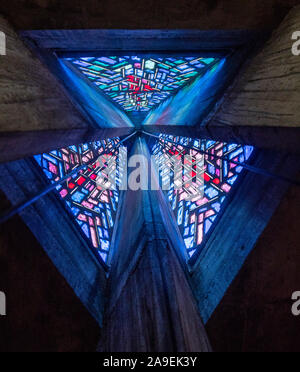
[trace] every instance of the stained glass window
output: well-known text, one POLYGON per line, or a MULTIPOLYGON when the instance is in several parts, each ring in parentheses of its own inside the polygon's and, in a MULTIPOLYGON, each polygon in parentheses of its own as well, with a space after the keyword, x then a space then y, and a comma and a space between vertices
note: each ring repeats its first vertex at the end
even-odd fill
POLYGON ((170 170, 174 174, 174 169, 172 170, 172 164, 168 159, 172 156, 180 158, 191 154, 190 150, 182 145, 193 147, 192 156, 197 155, 197 149, 203 160, 203 169, 202 176, 204 180, 203 184, 203 192, 202 196, 189 201, 186 197, 189 192, 192 194, 194 190, 189 190, 193 184, 183 184, 182 188, 176 189, 174 182, 174 176, 169 191, 165 191, 166 196, 171 206, 185 244, 188 257, 192 258, 196 252, 200 253, 205 241, 208 237, 214 226, 217 218, 224 208, 224 203, 243 169, 243 167, 236 163, 244 163, 248 161, 253 151, 253 147, 234 144, 230 144, 208 140, 195 140, 188 138, 160 135, 160 139, 155 143, 152 149, 153 155, 160 155, 166 159, 160 163, 159 174, 163 178, 166 171, 170 170), (203 152, 208 153, 203 155, 203 152))
POLYGON ((147 112, 166 99, 175 92, 197 77, 202 75, 208 70, 214 67, 219 60, 215 58, 187 57, 178 58, 170 57, 160 57, 154 58, 150 57, 130 56, 113 56, 105 57, 65 58, 65 61, 70 63, 74 66, 92 82, 118 104, 127 112, 136 111, 142 111, 147 112))
MULTIPOLYGON (((70 173, 75 170, 76 173, 56 188, 59 195, 74 216, 76 221, 95 250, 96 250, 103 261, 107 262, 116 215, 119 198, 119 193, 118 188, 110 189, 101 188, 96 181, 107 164, 101 168, 98 159, 100 155, 107 154, 107 162, 115 158, 119 152, 117 146, 120 140, 117 138, 110 140, 104 140, 96 142, 73 146, 35 156, 36 160, 43 170, 48 179, 53 183, 60 180, 70 173), (88 165, 85 169, 79 170, 77 173, 75 169, 84 164, 88 165)), ((117 186, 120 183, 122 175, 122 168, 118 166, 115 173, 116 181, 117 186)))

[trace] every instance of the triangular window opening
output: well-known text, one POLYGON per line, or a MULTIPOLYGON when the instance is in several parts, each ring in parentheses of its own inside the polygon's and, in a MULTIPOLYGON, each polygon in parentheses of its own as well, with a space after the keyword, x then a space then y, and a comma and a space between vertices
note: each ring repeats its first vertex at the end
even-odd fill
POLYGON ((159 167, 159 173, 163 182, 164 175, 168 171, 173 173, 173 180, 168 191, 165 191, 165 195, 171 207, 184 241, 188 260, 200 254, 209 235, 212 231, 217 222, 218 217, 224 210, 225 201, 232 192, 233 187, 236 183, 243 169, 241 163, 246 163, 250 158, 254 148, 250 146, 245 146, 234 144, 230 144, 208 140, 193 139, 189 138, 160 135, 160 139, 156 141, 152 148, 152 155, 164 156, 166 160, 162 162, 159 167), (176 189, 174 182, 174 170, 170 169, 172 166, 168 158, 175 156, 181 158, 190 153, 190 149, 184 146, 192 147, 194 154, 200 153, 204 154, 203 175, 204 180, 202 197, 197 197, 191 200, 186 200, 186 196, 193 193, 192 184, 184 185, 181 189, 176 189))
POLYGON ((176 58, 172 57, 114 56, 108 57, 98 57, 64 58, 63 60, 66 64, 71 63, 74 67, 114 101, 117 105, 127 112, 148 112, 174 94, 180 89, 190 83, 196 78, 203 75, 209 70, 213 69, 220 60, 216 58, 205 58, 192 56, 176 58))
MULTIPOLYGON (((88 241, 101 259, 107 264, 109 254, 119 199, 119 193, 118 188, 112 189, 101 188, 97 182, 97 180, 104 168, 100 166, 98 159, 100 155, 106 154, 108 161, 118 156, 118 150, 117 146, 120 142, 119 138, 115 138, 86 144, 71 146, 40 155, 34 157, 51 183, 57 182, 75 170, 75 173, 64 182, 56 188, 59 195, 76 220, 88 241), (76 168, 86 165, 84 168, 76 172, 76 168)), ((120 183, 122 168, 118 167, 115 174, 117 186, 120 183)))

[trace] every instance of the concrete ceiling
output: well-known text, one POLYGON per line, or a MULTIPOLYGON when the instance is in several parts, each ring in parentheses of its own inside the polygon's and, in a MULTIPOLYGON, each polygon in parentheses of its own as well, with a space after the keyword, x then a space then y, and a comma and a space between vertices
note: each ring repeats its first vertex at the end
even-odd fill
POLYGON ((299 0, 249 0, 242 2, 238 0, 181 0, 180 2, 172 0, 149 0, 145 1, 137 0, 126 1, 122 0, 35 0, 7 0, 0 3, 0 11, 17 30, 44 29, 125 29, 171 29, 200 29, 204 30, 221 29, 227 30, 232 29, 274 29, 293 6, 299 4, 299 0))

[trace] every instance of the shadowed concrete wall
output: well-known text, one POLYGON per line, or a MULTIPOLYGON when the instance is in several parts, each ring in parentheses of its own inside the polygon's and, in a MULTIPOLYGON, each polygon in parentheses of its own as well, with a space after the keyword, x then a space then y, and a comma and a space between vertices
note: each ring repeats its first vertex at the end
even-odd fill
POLYGON ((298 127, 300 126, 300 57, 292 54, 292 34, 299 29, 300 19, 300 6, 293 8, 290 12, 263 49, 254 59, 250 61, 246 69, 242 72, 233 85, 228 91, 225 96, 215 115, 211 117, 209 125, 244 126, 298 127))
POLYGON ((206 29, 271 29, 277 26, 288 10, 294 5, 298 4, 298 0, 250 0, 244 1, 242 6, 240 0, 183 0, 179 1, 169 0, 151 0, 147 1, 133 0, 128 1, 120 0, 88 0, 84 1, 78 0, 11 0, 1 2, 0 12, 7 16, 17 29, 72 29, 110 28, 150 29, 161 28, 182 28, 189 29, 193 28, 206 29))
POLYGON ((74 108, 62 89, 59 84, 49 71, 24 45, 6 21, 0 16, 0 30, 6 34, 7 54, 0 58, 0 71, 1 75, 0 88, 0 131, 19 131, 65 129, 80 128, 86 127, 88 123, 74 108))
MULTIPOLYGON (((106 286, 106 274, 105 270, 91 249, 85 237, 70 214, 56 194, 53 192, 41 198, 32 205, 24 209, 20 215, 41 245, 56 267, 73 289, 75 293, 101 326, 104 304, 104 290, 106 286)), ((0 187, 13 206, 19 205, 45 188, 48 183, 39 166, 32 160, 21 160, 19 161, 0 165, 0 187)))
MULTIPOLYGON (((289 188, 289 183, 249 172, 241 180, 229 204, 226 208, 214 230, 210 236, 197 262, 193 268, 192 277, 194 291, 202 318, 205 324, 219 304, 231 283, 239 272, 246 259, 254 247, 257 241, 269 222, 280 202, 289 188)), ((257 153, 253 165, 263 169, 267 169, 279 175, 284 175, 295 178, 300 170, 299 156, 291 156, 269 151, 257 153)))
POLYGON ((206 327, 215 351, 233 352, 237 351, 282 352, 300 352, 299 334, 300 330, 300 318, 292 316, 291 309, 292 304, 291 297, 292 293, 300 289, 300 272, 299 268, 300 256, 299 243, 300 239, 299 220, 300 196, 300 189, 296 187, 291 187, 272 218, 270 223, 261 236, 252 252, 246 261, 244 266, 224 297, 217 309, 208 322, 206 327))
MULTIPOLYGON (((0 316, 0 351, 72 351, 95 351, 100 333, 99 325, 89 313, 62 276, 51 262, 33 235, 19 217, 16 217, 0 227, 0 289, 5 292, 7 299, 7 317, 0 316)), ((8 209, 9 204, 1 192, 0 199, 0 210, 8 209)))

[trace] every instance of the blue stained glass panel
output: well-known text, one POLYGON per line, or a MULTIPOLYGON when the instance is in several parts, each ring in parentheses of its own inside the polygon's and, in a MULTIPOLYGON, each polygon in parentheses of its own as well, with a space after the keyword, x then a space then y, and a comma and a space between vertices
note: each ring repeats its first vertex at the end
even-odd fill
MULTIPOLYGON (((163 135, 159 135, 160 139, 156 141, 152 149, 152 155, 159 156, 170 157, 175 156, 182 158, 186 155, 190 155, 190 150, 182 145, 192 146, 195 150, 194 153, 197 153, 198 149, 204 152, 204 162, 202 175, 204 184, 204 192, 202 196, 189 201, 184 198, 187 196, 189 185, 178 189, 172 184, 171 190, 166 192, 166 196, 171 206, 181 233, 184 238, 185 246, 188 258, 193 257, 196 252, 200 252, 203 248, 208 236, 216 222, 218 214, 224 209, 224 202, 230 193, 242 170, 241 166, 237 164, 247 162, 250 158, 254 149, 250 146, 245 146, 234 144, 229 144, 207 140, 203 140, 163 135)), ((163 174, 170 170, 170 161, 165 161, 160 163, 159 173, 161 178, 163 174)))
MULTIPOLYGON (((110 156, 116 157, 118 152, 115 146, 120 142, 119 138, 115 138, 81 145, 72 146, 40 155, 35 156, 35 159, 40 166, 51 183, 57 182, 71 172, 81 165, 88 164, 89 166, 73 175, 66 181, 57 187, 57 192, 60 198, 66 205, 74 216, 76 221, 91 244, 103 261, 107 262, 116 214, 119 197, 119 190, 107 190, 100 187, 96 181, 102 170, 98 161, 98 157, 103 154, 110 156)), ((122 175, 121 173, 117 181, 117 185, 122 175)))
POLYGON ((176 91, 189 83, 198 76, 202 76, 206 71, 213 68, 219 60, 215 58, 187 57, 178 58, 162 57, 120 56, 111 56, 109 57, 65 58, 64 60, 67 64, 70 63, 102 91, 108 95, 115 103, 119 105, 127 112, 136 111, 147 112, 176 92, 176 91))

